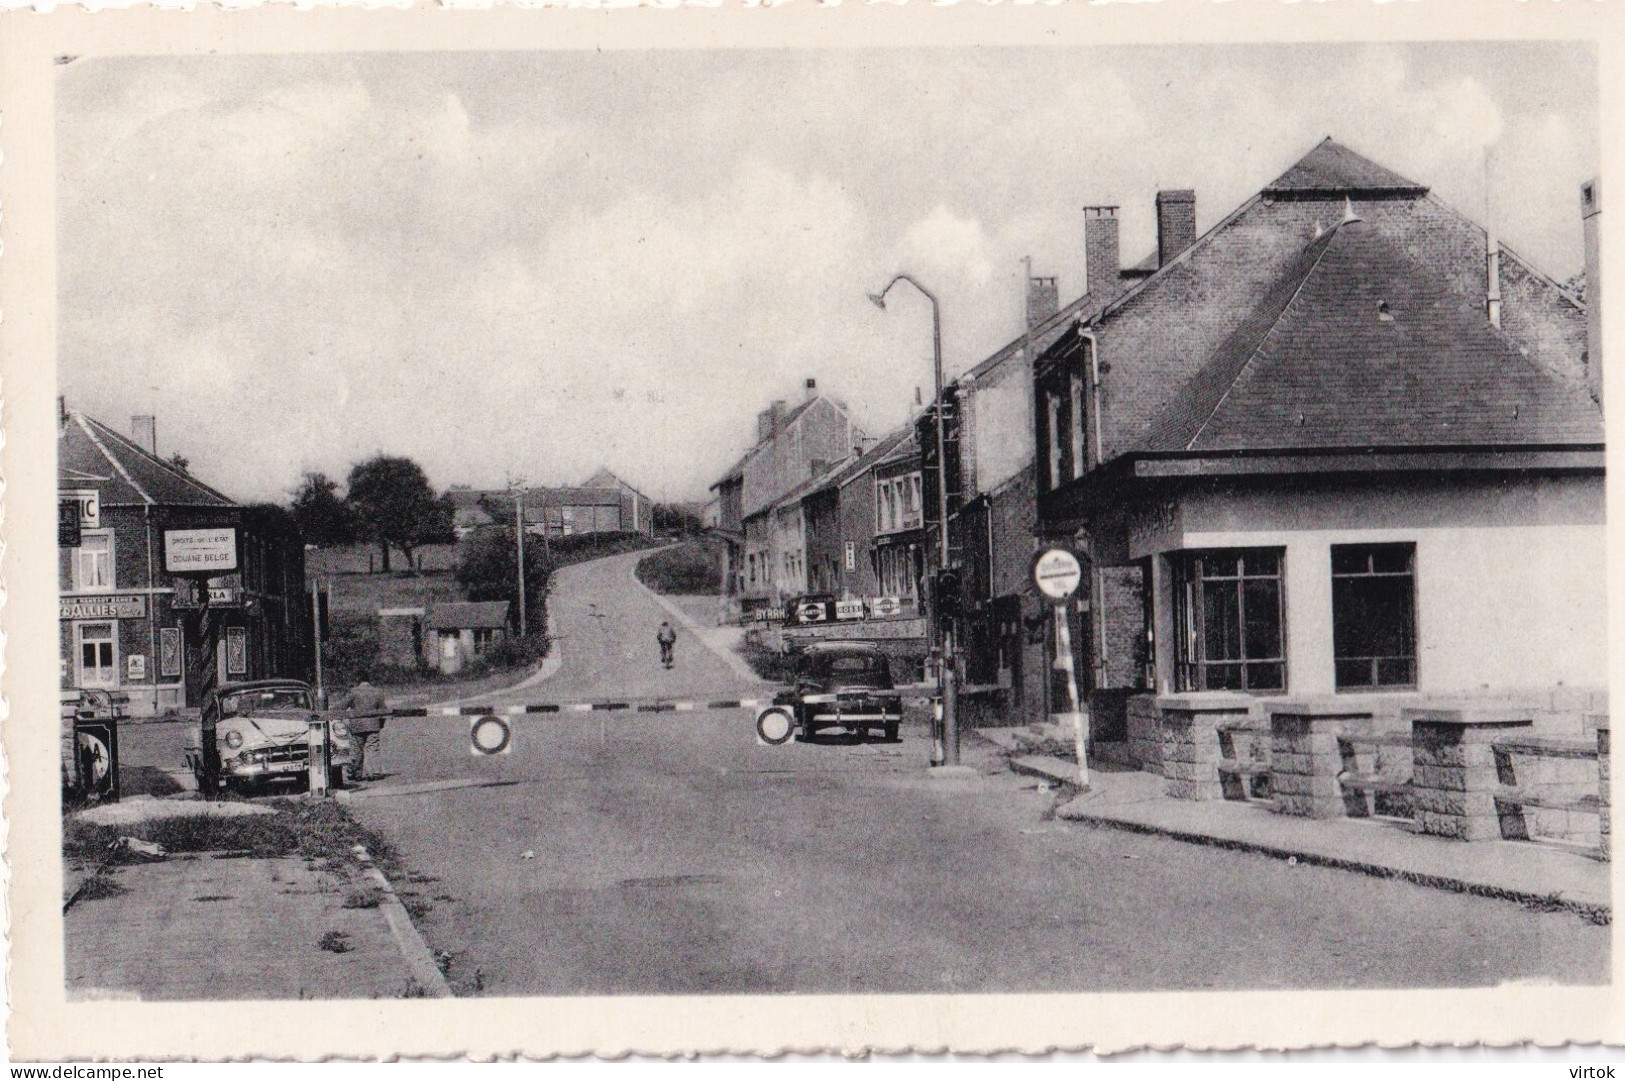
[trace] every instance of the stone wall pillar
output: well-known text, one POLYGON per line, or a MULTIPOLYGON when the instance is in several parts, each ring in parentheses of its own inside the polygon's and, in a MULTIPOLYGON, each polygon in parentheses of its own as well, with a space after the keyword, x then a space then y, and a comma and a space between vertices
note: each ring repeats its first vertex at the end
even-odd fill
POLYGON ((1308 702, 1273 702, 1265 707, 1270 719, 1272 810, 1276 813, 1320 819, 1369 815, 1366 794, 1359 792, 1344 793, 1337 776, 1345 768, 1337 737, 1350 729, 1369 733, 1372 721, 1372 712, 1332 701, 1308 702))
MULTIPOLYGON (((1417 826, 1423 833, 1472 841, 1502 839, 1504 829, 1494 796, 1500 783, 1492 743, 1495 739, 1532 730, 1530 711, 1471 706, 1460 708, 1407 708, 1401 715, 1412 727, 1414 768, 1412 790, 1417 826)), ((1522 827, 1522 815, 1515 811, 1510 815, 1519 821, 1507 824, 1516 832, 1522 827)))
POLYGON ((1162 767, 1166 794, 1174 798, 1198 800, 1221 799, 1223 794, 1217 765, 1221 757, 1217 728, 1220 724, 1241 721, 1247 717, 1254 703, 1250 696, 1225 692, 1207 692, 1184 695, 1159 697, 1157 701, 1162 727, 1162 767))
POLYGON ((1599 855, 1604 861, 1611 860, 1611 799, 1610 728, 1608 719, 1605 715, 1598 721, 1596 729, 1598 756, 1598 791, 1599 855))

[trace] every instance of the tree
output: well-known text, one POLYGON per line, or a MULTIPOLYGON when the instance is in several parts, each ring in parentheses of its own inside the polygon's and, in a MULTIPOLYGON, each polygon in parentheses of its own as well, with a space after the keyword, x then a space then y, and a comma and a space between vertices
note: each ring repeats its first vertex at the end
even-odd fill
POLYGON ((411 566, 415 548, 450 530, 441 501, 436 498, 422 469, 412 459, 380 454, 354 466, 349 475, 347 501, 355 515, 361 536, 379 544, 384 572, 390 571, 390 546, 395 546, 403 552, 411 566))
POLYGON ((656 503, 653 512, 653 527, 658 532, 680 533, 684 535, 696 534, 703 531, 703 524, 700 519, 689 506, 678 503, 656 503))
MULTIPOLYGON (((508 526, 486 526, 471 533, 460 542, 455 577, 466 597, 472 601, 502 600, 517 605, 517 547, 514 529, 508 526)), ((553 565, 539 545, 527 543, 525 549, 526 587, 526 617, 531 634, 543 633, 545 625, 545 598, 553 565)))
POLYGON ((296 490, 290 509, 307 542, 319 545, 337 545, 354 543, 357 535, 357 525, 353 510, 338 493, 338 483, 321 472, 306 472, 296 490))
POLYGON ((168 460, 168 464, 172 467, 183 473, 188 473, 189 469, 190 461, 178 452, 174 452, 168 460))

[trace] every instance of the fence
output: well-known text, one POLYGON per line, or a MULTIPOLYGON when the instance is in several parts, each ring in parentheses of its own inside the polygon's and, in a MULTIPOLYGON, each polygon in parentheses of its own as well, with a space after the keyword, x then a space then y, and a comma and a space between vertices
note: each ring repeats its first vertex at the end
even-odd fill
POLYGON ((1502 707, 1407 708, 1400 712, 1403 729, 1380 730, 1371 713, 1337 702, 1266 704, 1267 722, 1250 715, 1247 700, 1231 694, 1160 699, 1166 793, 1181 799, 1217 799, 1266 805, 1275 813, 1314 818, 1385 818, 1405 822, 1418 832, 1473 841, 1495 839, 1537 841, 1579 847, 1607 860, 1611 825, 1609 816, 1610 732, 1606 715, 1589 715, 1590 736, 1536 735, 1528 711, 1502 707))

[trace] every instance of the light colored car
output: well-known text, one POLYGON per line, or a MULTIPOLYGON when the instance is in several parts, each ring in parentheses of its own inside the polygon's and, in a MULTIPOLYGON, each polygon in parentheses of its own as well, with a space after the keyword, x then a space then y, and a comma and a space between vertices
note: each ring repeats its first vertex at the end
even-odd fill
MULTIPOLYGON (((208 694, 202 707, 204 720, 214 720, 220 764, 220 783, 227 788, 245 788, 276 783, 300 785, 307 781, 309 756, 308 736, 311 721, 319 717, 311 687, 299 680, 278 679, 220 685, 208 694)), ((354 757, 351 736, 342 719, 331 720, 330 786, 341 787, 344 771, 354 757)), ((202 789, 202 724, 192 730, 185 751, 185 761, 202 789)))

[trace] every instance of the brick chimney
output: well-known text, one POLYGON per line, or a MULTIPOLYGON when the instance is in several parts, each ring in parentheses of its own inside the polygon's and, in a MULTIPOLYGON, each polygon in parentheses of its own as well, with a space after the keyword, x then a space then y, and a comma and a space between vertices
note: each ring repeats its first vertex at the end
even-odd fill
POLYGON ((1034 329, 1055 315, 1059 310, 1059 292, 1056 277, 1035 277, 1029 276, 1028 283, 1026 305, 1027 326, 1029 330, 1034 329))
POLYGON ((1120 278, 1119 223, 1116 206, 1085 206, 1084 211, 1086 292, 1093 297, 1109 296, 1118 291, 1120 278))
POLYGON ((758 443, 767 440, 773 435, 774 427, 773 414, 771 408, 758 413, 757 422, 757 434, 756 439, 758 443))
POLYGON ((131 419, 131 437, 134 442, 149 454, 157 456, 156 442, 156 421, 154 415, 134 415, 131 419))
POLYGON ((1602 402, 1602 341, 1600 332, 1601 308, 1601 278, 1599 238, 1600 224, 1600 187, 1598 179, 1594 178, 1581 186, 1581 203, 1585 258, 1585 299, 1587 315, 1586 358, 1585 366, 1588 384, 1598 402, 1602 402))
POLYGON ((1158 259, 1159 267, 1167 264, 1192 244, 1196 238, 1195 207, 1195 193, 1193 189, 1159 190, 1155 199, 1157 217, 1158 259))
POLYGON ((816 379, 810 377, 805 380, 804 391, 804 400, 810 401, 817 396, 818 392, 816 379))

